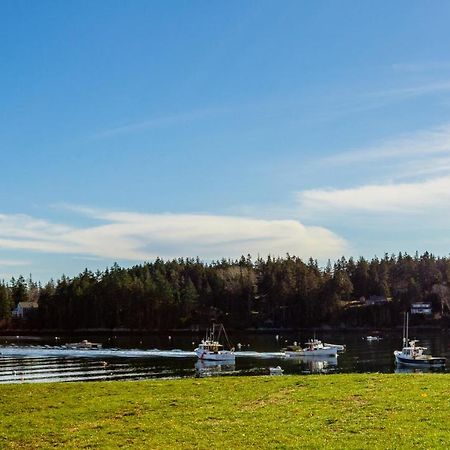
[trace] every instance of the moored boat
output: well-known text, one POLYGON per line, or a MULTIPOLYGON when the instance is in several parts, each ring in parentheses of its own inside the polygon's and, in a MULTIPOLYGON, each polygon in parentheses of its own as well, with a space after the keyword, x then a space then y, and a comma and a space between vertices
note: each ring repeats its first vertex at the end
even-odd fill
POLYGON ((229 341, 225 329, 222 324, 213 324, 213 327, 207 331, 206 336, 194 351, 200 360, 220 361, 230 361, 234 362, 235 359, 234 348, 230 348, 230 350, 226 350, 222 344, 220 344, 220 339, 222 332, 229 346, 229 341))
POLYGON ((368 342, 378 341, 382 340, 382 337, 378 336, 374 336, 370 335, 365 338, 368 342))
POLYGON ((400 365, 419 367, 428 367, 441 368, 445 366, 446 361, 446 357, 436 357, 424 353, 428 348, 417 345, 418 341, 416 340, 409 340, 408 336, 409 320, 408 312, 405 316, 405 322, 403 328, 403 347, 401 351, 397 350, 394 351, 395 362, 400 365))
POLYGON ((323 344, 320 340, 315 339, 311 339, 305 343, 305 347, 298 346, 296 343, 283 349, 285 356, 290 357, 303 357, 320 356, 337 357, 338 348, 336 346, 332 347, 323 344))
POLYGON ((71 349, 86 349, 90 350, 97 349, 102 349, 102 344, 100 343, 94 343, 87 340, 83 340, 83 341, 76 343, 70 343, 65 345, 66 348, 71 349))

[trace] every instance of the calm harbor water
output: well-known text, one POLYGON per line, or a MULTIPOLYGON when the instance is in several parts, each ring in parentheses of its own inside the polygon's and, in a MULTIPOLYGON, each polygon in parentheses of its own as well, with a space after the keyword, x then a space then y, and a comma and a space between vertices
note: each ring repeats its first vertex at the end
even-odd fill
MULTIPOLYGON (((357 333, 317 332, 315 336, 325 342, 346 345, 347 349, 336 358, 321 358, 305 359, 284 357, 281 351, 283 347, 296 341, 302 343, 313 337, 313 332, 260 334, 247 333, 231 336, 234 345, 240 344, 241 350, 236 352, 236 364, 226 365, 214 362, 204 362, 197 360, 193 350, 202 337, 198 334, 169 336, 113 337, 85 336, 89 341, 102 343, 104 348, 97 350, 64 349, 64 344, 80 341, 80 337, 18 337, 14 336, 0 337, 0 383, 109 380, 244 375, 257 375, 268 374, 270 367, 280 366, 286 374, 373 372, 410 372, 418 369, 398 368, 394 365, 393 351, 401 348, 401 331, 381 333, 381 341, 366 341, 366 334, 357 333)), ((419 339, 421 345, 426 346, 433 355, 446 356, 450 361, 450 337, 448 333, 422 331, 410 332, 410 336, 419 339)))

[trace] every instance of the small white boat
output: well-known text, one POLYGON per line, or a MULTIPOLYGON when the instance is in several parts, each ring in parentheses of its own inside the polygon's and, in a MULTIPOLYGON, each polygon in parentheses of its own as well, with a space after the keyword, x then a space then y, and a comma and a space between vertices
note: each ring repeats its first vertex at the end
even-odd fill
POLYGON ((228 337, 222 324, 213 324, 212 329, 208 330, 205 338, 194 351, 199 359, 203 360, 218 361, 223 361, 234 362, 235 360, 234 347, 229 350, 225 350, 222 344, 220 344, 220 339, 222 331, 229 345, 228 337))
POLYGON ((374 341, 378 341, 382 340, 382 337, 378 336, 372 336, 370 335, 365 338, 365 339, 370 342, 374 341))
POLYGON ((70 343, 65 345, 66 348, 71 349, 89 349, 87 350, 96 349, 102 349, 102 344, 100 343, 93 343, 87 340, 84 340, 78 343, 70 343))
POLYGON ((408 336, 409 320, 409 316, 406 312, 405 321, 403 328, 403 347, 401 351, 395 349, 394 354, 395 360, 398 365, 403 365, 417 367, 430 367, 441 368, 445 366, 446 361, 446 357, 435 357, 424 353, 427 348, 417 345, 418 341, 416 340, 409 340, 408 336))
POLYGON ((305 347, 303 348, 295 344, 290 346, 283 349, 285 356, 290 357, 303 357, 320 356, 337 357, 338 348, 325 345, 319 340, 315 339, 312 339, 305 343, 305 347))
POLYGON ((280 366, 275 366, 277 367, 270 367, 269 370, 269 375, 283 375, 284 371, 280 366))

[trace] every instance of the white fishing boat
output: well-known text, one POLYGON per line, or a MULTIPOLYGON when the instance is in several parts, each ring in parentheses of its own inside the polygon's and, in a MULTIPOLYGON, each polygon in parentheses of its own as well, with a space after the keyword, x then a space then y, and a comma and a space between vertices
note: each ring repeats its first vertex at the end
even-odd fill
POLYGON ((235 360, 234 348, 230 348, 230 350, 226 350, 222 344, 220 344, 220 339, 223 333, 229 347, 231 347, 225 329, 222 324, 213 324, 213 327, 207 331, 205 339, 201 341, 198 347, 194 350, 199 359, 203 360, 218 361, 223 361, 234 362, 235 360))
POLYGON ((435 357, 424 353, 428 348, 417 345, 418 341, 416 340, 409 340, 408 333, 409 335, 409 316, 406 312, 403 328, 403 348, 401 351, 397 350, 394 351, 395 360, 398 365, 403 365, 417 367, 435 367, 437 368, 445 366, 446 358, 444 357, 435 357))
POLYGON ((94 343, 87 340, 83 340, 83 341, 76 343, 70 343, 65 345, 66 348, 71 349, 78 349, 87 350, 102 349, 102 344, 100 343, 94 343))
POLYGON ((320 356, 337 357, 338 349, 337 347, 332 347, 323 344, 320 340, 315 339, 311 339, 305 343, 305 347, 298 346, 296 343, 283 349, 285 356, 290 357, 305 357, 320 356))

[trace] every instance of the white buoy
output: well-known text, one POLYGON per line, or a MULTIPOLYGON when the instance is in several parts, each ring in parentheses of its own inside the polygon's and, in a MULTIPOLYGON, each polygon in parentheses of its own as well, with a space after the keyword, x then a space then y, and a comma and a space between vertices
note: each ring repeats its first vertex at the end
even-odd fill
POLYGON ((237 345, 238 350, 241 350, 242 346, 241 342, 240 344, 239 342, 237 345))

